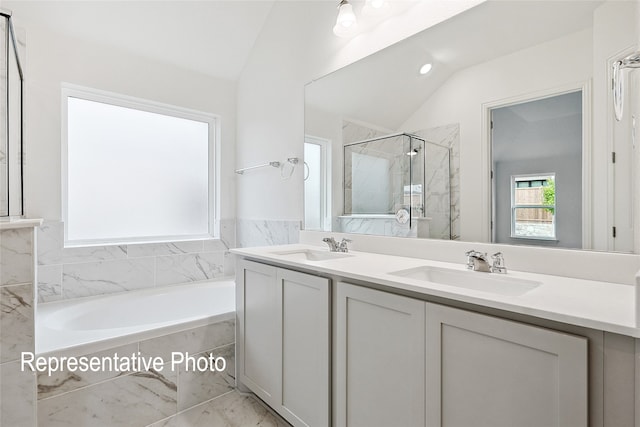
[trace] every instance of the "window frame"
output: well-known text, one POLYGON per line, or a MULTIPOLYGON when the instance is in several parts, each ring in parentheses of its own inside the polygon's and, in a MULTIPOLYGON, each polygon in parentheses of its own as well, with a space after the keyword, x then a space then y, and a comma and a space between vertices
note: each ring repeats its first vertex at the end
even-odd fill
POLYGON ((556 172, 552 173, 523 174, 511 175, 510 183, 511 193, 511 210, 510 214, 511 218, 511 230, 510 237, 514 239, 542 240, 545 241, 557 241, 557 223, 556 219, 557 211, 557 199, 554 199, 554 205, 536 205, 516 205, 515 200, 515 196, 518 180, 523 181, 529 178, 529 181, 536 181, 532 178, 550 178, 556 181, 556 172), (522 236, 516 234, 516 209, 520 208, 538 208, 547 209, 552 208, 554 209, 553 220, 553 236, 549 237, 543 236, 522 236))
MULTIPOLYGON (((331 231, 331 211, 332 207, 331 176, 331 140, 319 137, 309 135, 305 135, 305 139, 304 144, 316 145, 320 147, 321 165, 320 164, 321 186, 320 202, 321 218, 321 229, 315 231, 331 231)), ((305 171, 307 165, 303 164, 305 171)), ((304 190, 304 181, 303 188, 304 190)))
POLYGON ((68 83, 61 83, 61 195, 62 199, 61 208, 61 217, 65 225, 63 247, 106 246, 110 245, 156 243, 198 240, 219 238, 220 192, 219 174, 220 168, 220 131, 219 127, 220 119, 218 115, 134 97, 68 83), (189 235, 137 236, 113 239, 94 239, 72 240, 68 239, 68 180, 69 176, 68 163, 68 98, 74 98, 142 111, 207 123, 208 127, 208 217, 207 221, 208 229, 207 234, 189 235))

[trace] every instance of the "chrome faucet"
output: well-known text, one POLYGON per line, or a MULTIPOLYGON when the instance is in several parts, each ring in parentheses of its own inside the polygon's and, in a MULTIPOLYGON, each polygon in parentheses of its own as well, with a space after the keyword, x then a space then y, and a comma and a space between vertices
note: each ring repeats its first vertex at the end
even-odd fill
POLYGON ((504 258, 502 253, 498 252, 492 255, 492 265, 489 265, 487 257, 487 253, 482 253, 474 250, 470 250, 464 254, 467 256, 467 269, 475 271, 497 273, 502 274, 506 274, 507 270, 504 264, 504 258))
POLYGON ((507 270, 504 264, 504 258, 502 252, 498 252, 494 254, 493 253, 492 258, 493 262, 491 268, 491 272, 494 273, 506 274, 507 270))
POLYGON ((338 243, 333 237, 326 237, 328 238, 323 238, 323 242, 327 243, 331 252, 342 252, 347 253, 348 251, 348 243, 352 241, 351 240, 344 238, 338 243))
POLYGON ((491 268, 488 262, 486 253, 482 253, 474 250, 471 250, 465 253, 467 257, 467 269, 475 271, 484 272, 490 272, 491 268))

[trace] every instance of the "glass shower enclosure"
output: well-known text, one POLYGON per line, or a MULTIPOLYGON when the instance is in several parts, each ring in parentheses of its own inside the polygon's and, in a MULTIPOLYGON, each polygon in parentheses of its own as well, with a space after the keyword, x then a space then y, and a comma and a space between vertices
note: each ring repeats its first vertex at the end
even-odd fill
POLYGON ((411 134, 402 133, 346 144, 344 148, 344 214, 341 218, 341 232, 357 232, 395 236, 451 239, 450 172, 450 156, 449 149, 411 134))
POLYGON ((23 216, 24 212, 23 193, 23 154, 24 150, 23 137, 23 103, 24 77, 18 53, 18 41, 12 24, 10 12, 0 9, 0 34, 2 41, 2 51, 0 58, 0 109, 0 218, 4 219, 23 216))

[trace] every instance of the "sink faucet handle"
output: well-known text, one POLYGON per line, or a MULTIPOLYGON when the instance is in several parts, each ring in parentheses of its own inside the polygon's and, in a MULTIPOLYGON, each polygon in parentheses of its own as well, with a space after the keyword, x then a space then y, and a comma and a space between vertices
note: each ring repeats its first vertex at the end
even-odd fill
POLYGON ((337 252, 338 250, 338 244, 335 239, 334 237, 326 237, 322 239, 329 247, 329 250, 332 252, 337 252))
POLYGON ((492 255, 492 257, 493 262, 491 268, 491 272, 496 273, 500 273, 504 274, 507 273, 507 270, 504 263, 504 257, 501 251, 496 253, 492 255))
POLYGON ((475 258, 478 259, 487 261, 487 253, 482 253, 478 251, 472 250, 469 251, 465 253, 467 257, 475 258))
POLYGON ((472 249, 464 253, 467 257, 467 269, 472 270, 474 269, 474 259, 477 259, 479 255, 482 255, 480 253, 472 249))
POLYGON ((343 238, 339 244, 338 245, 338 250, 341 252, 348 252, 348 242, 349 244, 352 240, 351 239, 343 238))

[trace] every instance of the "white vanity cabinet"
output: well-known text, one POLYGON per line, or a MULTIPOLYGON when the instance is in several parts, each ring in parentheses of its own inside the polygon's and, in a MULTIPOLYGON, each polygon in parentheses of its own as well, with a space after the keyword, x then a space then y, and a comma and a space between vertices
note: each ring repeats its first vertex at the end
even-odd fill
POLYGON ((423 426, 425 421, 425 303, 419 300, 340 282, 337 286, 336 360, 335 413, 336 425, 352 427, 423 426))
POLYGON ((427 383, 427 426, 434 427, 489 426, 493 427, 538 426, 587 427, 588 423, 588 390, 587 339, 559 332, 436 304, 427 303, 426 315, 427 341, 426 373, 427 383))
POLYGON ((587 363, 587 339, 542 328, 427 302, 387 292, 339 282, 337 286, 336 365, 336 425, 341 426, 427 426, 431 427, 506 426, 541 426, 584 427, 588 426, 587 363))
POLYGON ((237 264, 236 280, 237 332, 237 373, 239 382, 248 388, 295 426, 315 426, 324 427, 330 425, 330 279, 324 278, 246 260, 239 260, 237 264))

